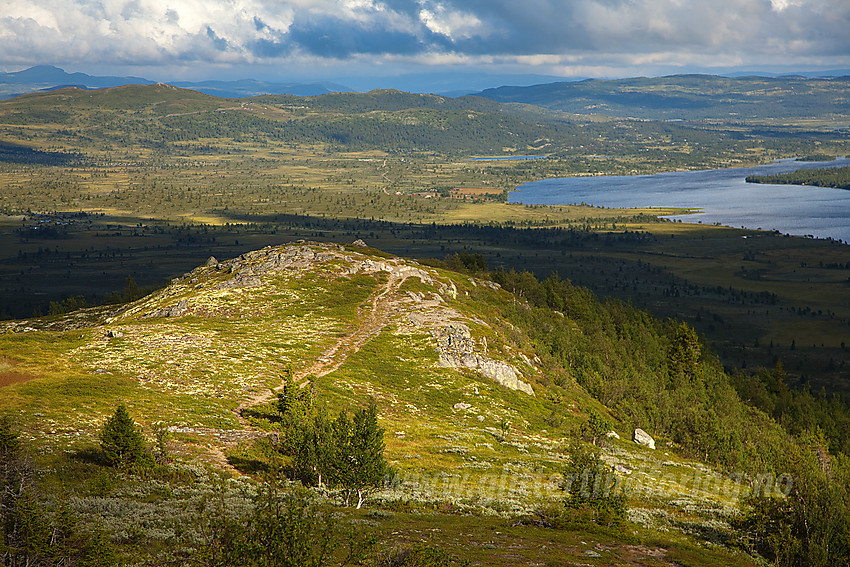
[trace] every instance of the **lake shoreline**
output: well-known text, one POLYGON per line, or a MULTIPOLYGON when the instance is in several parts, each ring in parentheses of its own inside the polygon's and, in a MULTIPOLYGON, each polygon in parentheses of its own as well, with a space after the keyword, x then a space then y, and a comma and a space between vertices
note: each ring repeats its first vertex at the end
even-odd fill
POLYGON ((782 173, 798 170, 850 166, 850 158, 840 158, 824 162, 803 162, 790 158, 755 167, 671 172, 650 175, 573 177, 546 179, 523 184, 508 195, 508 202, 531 205, 572 205, 583 204, 624 209, 657 207, 661 208, 692 209, 690 213, 663 217, 676 221, 757 230, 777 231, 784 234, 821 238, 850 242, 850 192, 840 189, 793 185, 752 184, 745 181, 747 175, 782 173))

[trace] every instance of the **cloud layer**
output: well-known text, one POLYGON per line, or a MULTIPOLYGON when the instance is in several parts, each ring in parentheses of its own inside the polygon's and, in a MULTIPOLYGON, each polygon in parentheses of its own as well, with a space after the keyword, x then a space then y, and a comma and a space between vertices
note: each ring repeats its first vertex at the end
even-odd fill
POLYGON ((772 66, 793 64, 799 67, 850 66, 850 2, 842 0, 261 0, 7 0, 0 9, 0 64, 7 68, 42 63, 67 64, 166 66, 213 64, 226 66, 294 62, 411 62, 527 65, 555 72, 572 68, 772 66))

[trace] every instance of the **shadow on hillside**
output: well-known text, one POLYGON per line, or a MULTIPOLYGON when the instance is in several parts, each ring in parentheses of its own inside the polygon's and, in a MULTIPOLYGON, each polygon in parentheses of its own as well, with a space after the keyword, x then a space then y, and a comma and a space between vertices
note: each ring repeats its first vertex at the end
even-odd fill
POLYGON ((269 475, 275 472, 275 469, 266 462, 260 459, 243 455, 229 455, 227 458, 228 463, 241 473, 251 475, 269 475))
POLYGON ((98 446, 87 446, 75 451, 70 454, 71 459, 80 462, 92 465, 106 466, 107 465, 102 452, 98 446))
POLYGON ((79 165, 82 161, 82 157, 76 154, 57 152, 47 152, 30 148, 22 145, 4 141, 0 141, 0 162, 7 163, 29 164, 52 165, 79 165))

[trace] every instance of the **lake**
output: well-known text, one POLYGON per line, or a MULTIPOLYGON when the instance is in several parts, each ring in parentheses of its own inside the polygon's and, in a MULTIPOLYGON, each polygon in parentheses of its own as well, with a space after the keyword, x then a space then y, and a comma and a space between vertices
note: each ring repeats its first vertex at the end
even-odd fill
POLYGON ((850 159, 843 158, 827 162, 802 162, 789 159, 758 167, 664 173, 655 175, 576 177, 540 180, 521 185, 507 197, 510 203, 558 205, 584 204, 614 208, 657 207, 677 207, 700 209, 698 213, 669 217, 684 222, 725 225, 740 228, 775 230, 788 234, 813 236, 850 242, 850 190, 791 185, 774 185, 745 183, 747 175, 784 173, 800 169, 849 166, 850 159))

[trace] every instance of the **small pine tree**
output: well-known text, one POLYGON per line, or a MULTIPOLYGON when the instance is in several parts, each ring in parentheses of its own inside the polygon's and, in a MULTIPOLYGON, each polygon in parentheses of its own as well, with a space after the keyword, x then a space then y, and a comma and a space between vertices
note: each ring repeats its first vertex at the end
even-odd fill
POLYGON ((346 504, 355 492, 358 499, 357 508, 360 509, 367 493, 380 487, 389 468, 384 458, 384 430, 379 427, 377 420, 377 407, 373 398, 367 408, 362 408, 356 411, 350 423, 344 411, 333 424, 333 434, 336 450, 335 461, 339 484, 343 487, 346 494, 346 504))
POLYGON ((303 421, 310 418, 314 406, 313 401, 313 395, 314 385, 311 378, 308 388, 304 388, 295 382, 292 373, 291 369, 286 369, 283 379, 283 387, 281 391, 277 393, 277 399, 275 403, 276 409, 278 413, 278 419, 286 426, 290 422, 296 422, 303 421))
POLYGON ((124 289, 122 291, 122 295, 125 302, 130 302, 135 300, 141 298, 144 294, 132 276, 128 275, 124 289))
POLYGON ((128 413, 125 407, 122 403, 116 410, 112 417, 107 420, 100 435, 101 448, 105 460, 112 466, 124 467, 135 466, 146 466, 151 464, 152 458, 145 441, 141 433, 128 413))
POLYGON ((298 402, 299 395, 300 391, 292 376, 291 370, 287 369, 283 378, 283 386, 282 391, 277 394, 276 406, 280 419, 285 419, 293 410, 298 402))
POLYGON ((599 446, 606 433, 610 430, 610 426, 603 416, 594 410, 591 410, 588 417, 588 421, 582 425, 581 430, 583 436, 595 446, 599 446))
POLYGON ((587 520, 600 525, 614 525, 623 521, 626 515, 627 505, 626 498, 618 489, 616 477, 607 468, 601 458, 599 449, 595 447, 586 447, 579 442, 575 442, 568 448, 569 458, 563 471, 564 479, 561 487, 567 494, 564 504, 577 521, 587 520))

